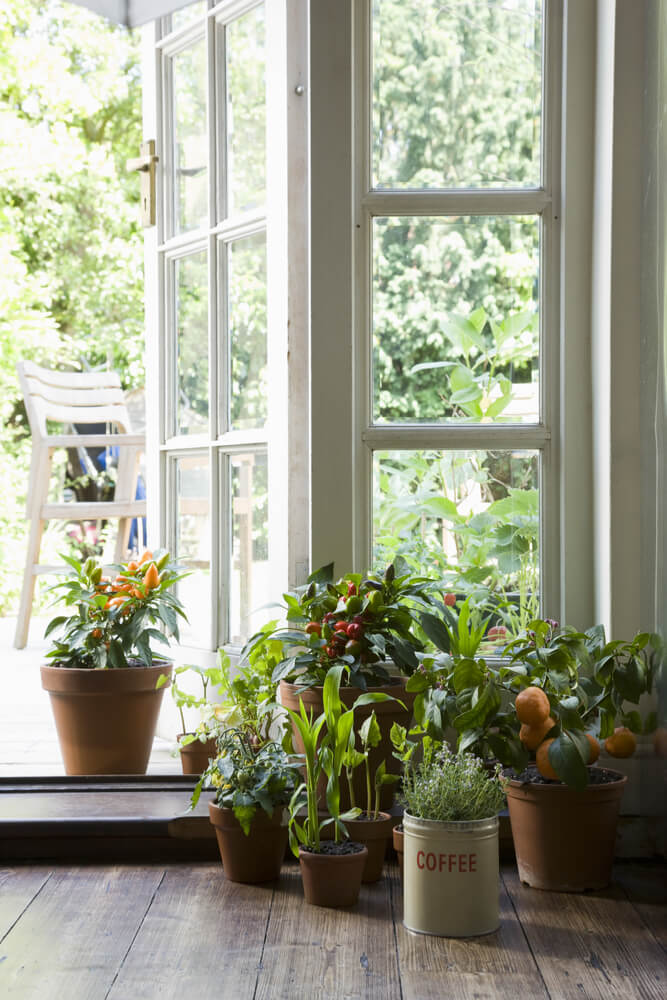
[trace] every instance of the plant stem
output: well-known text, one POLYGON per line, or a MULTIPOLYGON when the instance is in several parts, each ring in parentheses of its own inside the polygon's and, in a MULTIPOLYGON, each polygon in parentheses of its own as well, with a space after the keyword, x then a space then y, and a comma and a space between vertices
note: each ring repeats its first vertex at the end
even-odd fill
POLYGON ((371 780, 370 763, 368 753, 368 749, 366 749, 365 763, 366 771, 367 801, 367 815, 370 817, 372 813, 372 791, 371 780))
POLYGON ((356 808, 356 803, 353 783, 352 774, 352 769, 346 768, 346 777, 348 785, 350 801, 350 805, 351 809, 356 808))

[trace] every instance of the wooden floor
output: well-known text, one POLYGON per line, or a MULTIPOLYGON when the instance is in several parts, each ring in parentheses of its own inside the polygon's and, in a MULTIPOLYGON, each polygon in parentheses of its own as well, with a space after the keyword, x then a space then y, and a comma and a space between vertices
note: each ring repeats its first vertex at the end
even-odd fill
POLYGON ((540 892, 521 885, 512 866, 503 867, 501 887, 502 929, 488 937, 459 941, 412 935, 401 926, 402 894, 395 866, 378 884, 363 887, 358 907, 339 912, 307 906, 303 900, 298 867, 286 864, 280 882, 259 888, 227 883, 218 864, 0 868, 0 997, 51 1000, 130 1000, 199 997, 215 1000, 351 1000, 358 997, 379 1000, 458 1000, 462 998, 598 998, 602 999, 667 998, 667 926, 665 867, 642 863, 619 865, 613 887, 601 893, 572 896, 540 892))

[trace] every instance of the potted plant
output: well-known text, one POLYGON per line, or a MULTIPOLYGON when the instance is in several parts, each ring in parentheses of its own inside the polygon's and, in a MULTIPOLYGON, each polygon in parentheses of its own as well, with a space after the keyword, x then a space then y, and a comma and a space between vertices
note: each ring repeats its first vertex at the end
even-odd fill
POLYGON ((165 658, 156 656, 150 647, 153 640, 168 645, 170 635, 179 640, 178 619, 185 617, 181 604, 171 590, 181 577, 166 552, 146 553, 138 560, 121 564, 114 579, 104 578, 102 567, 93 557, 82 563, 72 557, 65 557, 74 573, 51 588, 60 593, 72 613, 52 618, 44 635, 52 637, 53 646, 46 656, 52 663, 41 667, 42 687, 49 692, 66 774, 141 774, 146 772, 164 689, 155 687, 161 673, 171 677, 171 664, 165 658))
POLYGON ((534 887, 559 891, 574 891, 603 888, 610 882, 619 806, 627 779, 621 772, 594 765, 600 751, 599 738, 611 756, 631 756, 636 744, 634 732, 651 731, 656 722, 649 718, 644 726, 638 711, 627 706, 652 689, 654 663, 651 651, 657 640, 648 634, 638 634, 631 642, 607 641, 601 625, 581 633, 571 628, 558 628, 556 622, 535 620, 526 635, 509 646, 511 664, 502 669, 502 680, 515 694, 515 709, 522 742, 536 762, 513 776, 507 788, 509 812, 520 878, 534 887), (594 850, 582 849, 583 844, 595 844, 594 850))
POLYGON ((288 709, 292 723, 298 733, 305 769, 305 779, 295 792, 290 803, 289 841, 293 853, 299 860, 306 901, 314 905, 336 907, 355 905, 357 901, 368 851, 364 845, 345 839, 347 833, 344 822, 358 813, 356 809, 342 814, 340 807, 340 777, 345 753, 348 747, 354 716, 353 709, 344 710, 338 695, 342 670, 341 666, 330 668, 324 683, 325 712, 316 718, 308 714, 302 700, 298 712, 288 709), (324 776, 327 786, 327 801, 330 817, 321 818, 319 812, 319 782, 324 776), (322 840, 321 835, 323 828, 333 821, 335 840, 322 840))
MULTIPOLYGON (((218 727, 215 715, 215 707, 207 698, 209 685, 216 687, 222 683, 222 672, 219 666, 207 668, 194 665, 182 665, 173 670, 170 689, 172 698, 178 710, 181 723, 181 732, 177 734, 178 752, 180 756, 183 775, 200 775, 208 766, 209 760, 217 754, 216 734, 218 727), (175 676, 186 674, 198 677, 201 685, 201 694, 195 694, 187 691, 175 682, 175 676), (186 727, 185 710, 197 710, 200 718, 194 729, 186 727)), ((161 674, 157 682, 157 689, 169 682, 169 677, 165 674, 161 674)))
POLYGON ((416 765, 407 767, 403 778, 404 826, 404 925, 411 931, 449 937, 467 937, 491 933, 499 927, 498 813, 504 804, 503 780, 500 765, 491 776, 480 759, 469 753, 455 755, 446 744, 438 745, 434 743, 424 749, 423 759, 416 765))
MULTIPOLYGON (((297 594, 285 594, 287 627, 274 627, 270 633, 262 632, 249 641, 247 652, 271 639, 280 639, 284 652, 273 673, 273 683, 279 683, 281 704, 297 713, 302 700, 308 713, 317 718, 323 711, 323 683, 328 670, 335 665, 345 665, 339 697, 350 708, 361 691, 382 691, 392 697, 375 709, 382 739, 371 751, 371 766, 374 773, 383 761, 392 761, 389 734, 394 721, 408 726, 411 716, 412 694, 406 695, 405 682, 399 673, 408 674, 419 665, 414 651, 423 647, 415 632, 418 610, 428 605, 428 594, 433 583, 425 578, 398 573, 392 564, 382 576, 348 574, 333 583, 333 566, 327 566, 311 575, 307 587, 297 594)), ((371 710, 358 704, 354 725, 357 732, 371 710)), ((355 793, 359 799, 364 794, 363 775, 359 772, 355 777, 355 793)), ((391 804, 391 788, 387 784, 383 789, 381 806, 385 808, 391 804)), ((294 728, 297 745, 300 736, 294 728)))
POLYGON ((366 845, 368 855, 361 881, 367 883, 378 881, 382 875, 387 843, 392 834, 392 816, 380 810, 380 799, 382 787, 399 781, 399 775, 387 772, 385 760, 372 773, 370 759, 371 751, 377 747, 381 739, 381 734, 374 709, 371 714, 363 723, 359 732, 362 748, 361 752, 356 750, 353 745, 348 747, 343 759, 343 765, 347 779, 351 808, 357 810, 353 776, 356 769, 362 767, 365 778, 365 810, 345 823, 352 839, 366 845))
POLYGON ((216 788, 215 800, 208 804, 210 820, 215 829, 225 875, 231 882, 254 883, 272 880, 279 876, 288 841, 288 806, 299 779, 298 771, 290 763, 282 747, 273 741, 256 744, 242 729, 228 729, 219 736, 218 745, 219 753, 210 763, 193 792, 191 807, 196 806, 202 787, 208 782, 216 788))
POLYGON ((233 669, 229 657, 221 648, 218 652, 219 686, 222 701, 214 707, 214 716, 226 726, 240 728, 255 745, 268 741, 272 732, 284 726, 284 713, 276 701, 276 686, 272 679, 273 672, 282 657, 282 642, 269 636, 274 626, 271 622, 260 632, 267 637, 242 654, 237 665, 233 669))

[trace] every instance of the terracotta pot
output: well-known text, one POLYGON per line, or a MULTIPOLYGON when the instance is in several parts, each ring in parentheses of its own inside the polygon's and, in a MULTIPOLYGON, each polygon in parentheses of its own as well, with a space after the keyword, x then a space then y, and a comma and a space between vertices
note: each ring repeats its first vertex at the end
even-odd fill
POLYGON ((145 774, 150 756, 159 712, 164 692, 171 682, 172 662, 149 667, 141 666, 113 669, 89 669, 41 666, 41 685, 49 694, 65 768, 67 775, 145 774), (170 680, 156 691, 156 682, 161 674, 167 674, 170 680))
POLYGON ((376 882, 381 878, 387 844, 392 834, 392 818, 388 813, 380 812, 377 820, 359 819, 344 821, 351 840, 365 845, 368 851, 368 855, 362 875, 362 883, 376 882))
POLYGON ((361 851, 352 854, 338 855, 316 854, 299 849, 299 858, 305 899, 309 904, 325 907, 343 907, 357 904, 363 872, 368 853, 366 846, 361 851))
MULTIPOLYGON (((399 774, 402 766, 392 755, 393 748, 390 737, 391 726, 396 723, 407 728, 410 724, 415 695, 406 691, 404 678, 394 683, 380 687, 370 687, 368 692, 383 692, 402 702, 406 707, 402 707, 396 700, 363 706, 355 710, 355 729, 357 733, 363 721, 375 710, 382 737, 379 745, 369 753, 372 775, 384 760, 388 772, 399 774)), ((298 686, 285 681, 280 681, 280 700, 282 705, 295 711, 299 712, 299 699, 303 700, 306 712, 316 718, 323 712, 323 688, 318 686, 299 691, 298 686)), ((355 771, 353 777, 355 799, 359 802, 363 801, 366 793, 365 770, 361 765, 355 771)), ((340 698, 346 708, 350 708, 358 696, 365 692, 353 687, 341 687, 340 698)), ((393 800, 394 786, 386 784, 381 791, 380 808, 389 809, 393 800)), ((347 783, 343 778, 340 784, 341 810, 345 811, 350 805, 347 783)), ((294 743, 297 753, 303 753, 303 746, 297 730, 293 726, 294 743)), ((361 743, 357 735, 357 749, 361 750, 361 743)), ((324 795, 322 791, 321 802, 324 805, 324 795)))
POLYGON ((400 825, 394 827, 392 832, 393 842, 393 846, 398 858, 400 876, 402 881, 404 876, 404 831, 401 823, 400 825))
POLYGON ((286 807, 277 807, 270 818, 260 807, 254 815, 247 837, 231 809, 220 807, 209 801, 209 818, 215 829, 225 876, 229 881, 244 883, 256 883, 274 880, 279 877, 288 839, 288 811, 286 807))
POLYGON ((405 813, 403 818, 404 832, 404 927, 419 933, 450 937, 470 937, 491 933, 499 928, 499 865, 497 816, 478 820, 442 822, 418 818, 405 813))
POLYGON ((511 781, 507 790, 508 807, 519 874, 522 881, 536 888, 555 891, 570 892, 604 888, 610 883, 619 808, 627 777, 618 772, 610 771, 616 779, 612 782, 591 785, 579 792, 563 784, 522 783, 516 780, 511 781))
MULTIPOLYGON (((207 769, 210 758, 215 758, 217 754, 217 743, 214 737, 203 743, 198 739, 184 746, 179 747, 183 775, 200 775, 207 769)), ((180 741, 184 734, 179 734, 178 739, 180 741)))

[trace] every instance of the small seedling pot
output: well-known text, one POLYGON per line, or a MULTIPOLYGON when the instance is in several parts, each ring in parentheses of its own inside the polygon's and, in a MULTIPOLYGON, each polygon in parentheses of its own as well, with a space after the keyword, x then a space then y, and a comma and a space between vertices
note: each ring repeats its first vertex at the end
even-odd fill
POLYGON ((363 872, 368 853, 365 845, 361 850, 346 854, 318 854, 299 849, 299 860, 306 903, 317 906, 336 908, 355 905, 358 900, 363 872))
POLYGON ((369 852, 362 875, 362 883, 376 882, 381 878, 384 863, 387 844, 392 834, 392 818, 388 813, 380 812, 377 820, 359 818, 354 820, 347 820, 345 824, 351 840, 364 844, 369 852))
POLYGON ((499 928, 499 883, 498 820, 496 816, 475 821, 445 822, 418 819, 405 812, 403 819, 404 840, 404 926, 413 932, 448 937, 470 937, 491 933, 499 928))
POLYGON ((246 835, 231 809, 223 808, 209 801, 209 816, 215 830, 225 875, 228 880, 241 883, 257 883, 274 880, 279 877, 288 839, 288 810, 284 807, 277 807, 270 818, 261 807, 257 809, 250 826, 250 833, 246 835))
MULTIPOLYGON (((217 744, 215 738, 211 738, 203 743, 198 739, 184 746, 179 745, 179 750, 183 775, 201 775, 208 766, 209 760, 216 757, 217 753, 217 744)), ((178 738, 180 745, 181 736, 187 734, 181 734, 178 738)))

